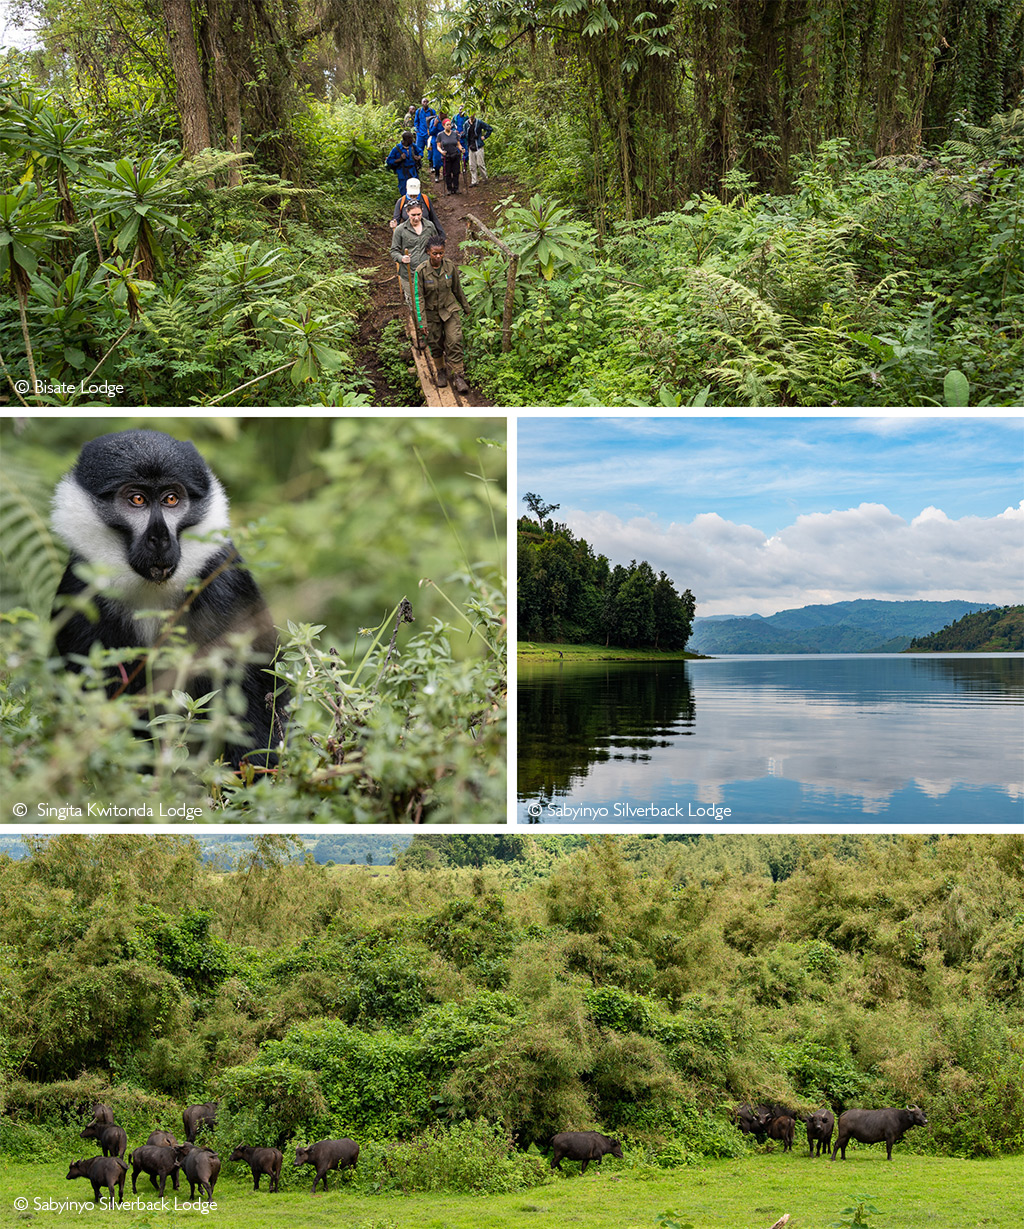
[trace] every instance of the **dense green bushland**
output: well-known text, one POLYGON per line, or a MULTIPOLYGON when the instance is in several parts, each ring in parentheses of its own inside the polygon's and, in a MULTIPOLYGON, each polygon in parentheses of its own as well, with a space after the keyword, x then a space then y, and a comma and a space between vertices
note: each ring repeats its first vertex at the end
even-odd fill
POLYGON ((622 1135, 632 1165, 684 1166, 707 1157, 743 1157, 752 1145, 729 1122, 729 1106, 749 1098, 785 1101, 796 1108, 921 1103, 930 1119, 900 1150, 977 1158, 1024 1148, 1022 1021, 1024 1014, 1024 844, 1019 836, 879 837, 503 837, 462 850, 459 836, 417 838, 388 872, 288 860, 285 837, 262 837, 231 873, 205 866, 188 838, 65 835, 48 840, 29 836, 30 859, 0 859, 4 1147, 12 1159, 64 1157, 91 1099, 108 1100, 134 1140, 158 1124, 173 1127, 185 1100, 219 1097, 218 1145, 349 1134, 375 1157, 398 1156, 388 1171, 397 1184, 425 1190, 460 1152, 478 1168, 447 1180, 469 1190, 488 1167, 499 1190, 533 1182, 540 1171, 514 1162, 511 1141, 543 1142, 559 1129, 597 1127, 622 1135), (438 1161, 417 1164, 417 1151, 392 1153, 393 1144, 413 1140, 438 1161))
POLYGON ((347 253, 369 221, 384 215, 393 202, 393 185, 379 176, 357 177, 389 142, 394 122, 391 109, 340 99, 330 106, 310 101, 294 124, 296 145, 309 169, 308 186, 295 171, 287 180, 252 163, 251 156, 206 151, 185 162, 174 139, 155 140, 137 110, 123 114, 115 131, 106 130, 88 98, 72 104, 25 81, 0 79, 0 344, 7 371, 4 387, 24 404, 109 405, 367 405, 372 391, 352 349, 366 287, 347 253))
POLYGON ((977 651, 994 652, 1024 650, 1024 606, 1008 606, 993 610, 976 612, 965 616, 946 627, 927 636, 914 638, 909 646, 911 651, 977 651))
POLYGON ((518 627, 521 640, 563 641, 680 652, 685 649, 691 633, 696 606, 694 595, 687 589, 680 595, 664 570, 657 577, 648 561, 612 567, 605 555, 596 555, 590 543, 575 537, 566 525, 547 519, 522 517, 517 524, 517 565, 518 627))
MULTIPOLYGON (((54 658, 49 608, 66 556, 44 525, 54 478, 72 463, 80 442, 138 422, 35 420, 20 430, 5 428, 5 494, 0 509, 0 553, 4 574, 4 650, 0 688, 6 809, 22 802, 39 819, 38 804, 79 806, 87 821, 86 804, 152 807, 154 818, 182 819, 181 808, 200 808, 192 818, 208 821, 502 821, 505 811, 504 447, 479 431, 504 433, 504 424, 467 420, 167 420, 159 425, 196 442, 236 500, 234 541, 265 591, 283 645, 277 666, 295 698, 278 770, 246 787, 215 758, 224 732, 245 708, 233 682, 239 659, 224 661, 216 694, 204 706, 154 694, 141 698, 153 741, 141 741, 132 730, 141 716, 127 700, 107 701, 102 666, 69 676, 54 658)), ((158 655, 169 665, 182 666, 189 650, 171 639, 158 655)))
MULTIPOLYGON (((536 200, 528 233, 545 237, 556 255, 545 275, 522 279, 510 354, 499 352, 497 257, 484 254, 470 280, 486 324, 476 332, 485 353, 475 366, 501 403, 592 405, 920 405, 1017 404, 1024 398, 1024 177, 1024 111, 1017 110, 925 157, 876 159, 839 138, 801 157, 792 192, 761 193, 743 172, 733 171, 720 193, 703 192, 680 200, 671 213, 610 225, 602 239, 571 193, 536 200), (558 201, 576 206, 576 220, 556 216, 558 201)), ((559 148, 560 165, 573 158, 572 145, 559 148)), ((517 234, 523 224, 515 216, 507 228, 517 234)))

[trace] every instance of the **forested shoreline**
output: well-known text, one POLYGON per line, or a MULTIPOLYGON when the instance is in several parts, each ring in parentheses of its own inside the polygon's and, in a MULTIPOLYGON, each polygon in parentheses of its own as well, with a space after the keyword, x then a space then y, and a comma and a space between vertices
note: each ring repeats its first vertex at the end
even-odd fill
POLYGON ((350 1135, 368 1151, 422 1140, 423 1157, 442 1156, 445 1147, 492 1158, 503 1190, 539 1181, 541 1170, 515 1150, 565 1129, 599 1128, 620 1134, 635 1164, 689 1165, 711 1156, 745 1156, 754 1145, 730 1121, 736 1101, 771 1100, 808 1113, 824 1101, 834 1107, 921 1104, 930 1122, 900 1149, 965 1158, 1024 1150, 1022 1027, 1024 878, 1021 836, 416 836, 393 868, 317 866, 283 837, 259 836, 231 869, 203 864, 198 845, 186 836, 25 836, 30 858, 0 857, 3 1149, 8 1160, 50 1161, 77 1154, 79 1131, 93 1100, 108 1101, 132 1136, 178 1120, 187 1101, 220 1100, 215 1146, 350 1135))
POLYGON ((612 567, 607 557, 596 553, 590 543, 575 536, 566 525, 541 516, 546 507, 538 502, 534 509, 537 520, 521 516, 517 532, 517 575, 518 631, 520 640, 589 644, 680 653, 687 648, 697 604, 689 588, 680 593, 663 569, 657 576, 647 560, 612 567))
POLYGON ((495 249, 465 244, 460 255, 472 312, 468 369, 482 394, 498 405, 1014 405, 1024 399, 1022 200, 1024 3, 869 4, 855 15, 840 3, 712 4, 683 0, 656 9, 555 0, 520 8, 472 0, 442 14, 389 0, 380 24, 345 5, 134 0, 61 12, 42 0, 23 0, 40 29, 36 51, 9 51, 0 63, 0 343, 6 368, 2 393, 8 404, 365 405, 381 400, 369 367, 402 365, 397 335, 359 338, 377 262, 353 258, 356 247, 391 215, 396 181, 383 165, 408 105, 426 92, 450 110, 467 100, 497 120, 487 159, 508 195, 495 227, 520 258, 507 351, 501 343, 506 261, 495 249))

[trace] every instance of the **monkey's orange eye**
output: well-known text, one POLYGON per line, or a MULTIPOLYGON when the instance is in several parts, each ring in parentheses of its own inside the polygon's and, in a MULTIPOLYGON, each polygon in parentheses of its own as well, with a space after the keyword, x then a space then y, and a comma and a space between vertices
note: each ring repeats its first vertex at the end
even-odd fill
POLYGON ((130 504, 135 507, 141 507, 145 506, 146 500, 144 495, 139 492, 132 492, 127 495, 127 499, 130 504))
POLYGON ((180 502, 179 497, 175 492, 167 492, 163 497, 162 501, 165 506, 174 507, 180 502))

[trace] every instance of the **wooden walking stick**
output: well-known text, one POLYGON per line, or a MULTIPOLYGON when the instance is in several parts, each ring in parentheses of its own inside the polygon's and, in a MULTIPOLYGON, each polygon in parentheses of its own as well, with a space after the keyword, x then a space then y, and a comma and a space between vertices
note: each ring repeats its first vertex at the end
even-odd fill
MULTIPOLYGON (((409 290, 408 303, 412 326, 413 342, 417 350, 423 352, 424 344, 417 323, 417 315, 415 309, 415 295, 413 283, 414 282, 411 261, 406 266, 407 278, 409 290)), ((396 269, 401 277, 401 264, 396 261, 396 269)), ((409 255, 407 248, 403 250, 403 255, 409 255)))
POLYGON ((407 279, 409 284, 410 298, 410 307, 413 317, 414 338, 416 346, 419 351, 423 350, 425 344, 421 336, 421 331, 418 325, 416 306, 416 295, 414 287, 414 275, 411 263, 411 260, 407 266, 407 279))

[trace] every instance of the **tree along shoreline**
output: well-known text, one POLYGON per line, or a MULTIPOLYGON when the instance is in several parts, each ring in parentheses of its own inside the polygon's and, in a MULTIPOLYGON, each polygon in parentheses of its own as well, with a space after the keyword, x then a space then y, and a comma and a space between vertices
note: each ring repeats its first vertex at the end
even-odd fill
POLYGON ((712 660, 707 655, 677 650, 630 649, 613 646, 568 643, 560 644, 529 641, 518 641, 517 646, 517 660, 522 663, 548 661, 652 661, 667 662, 693 660, 712 660))

